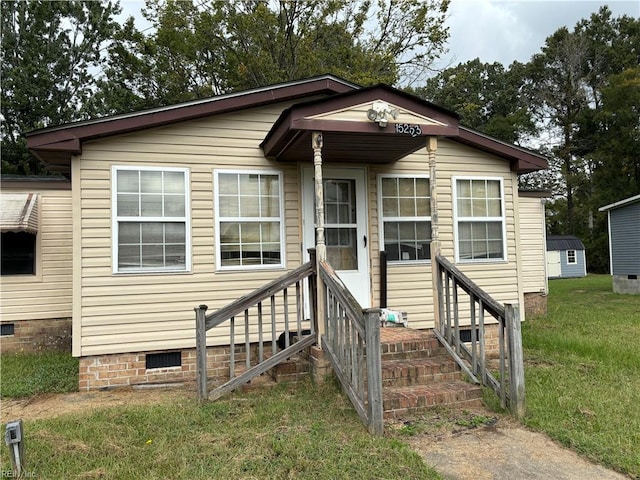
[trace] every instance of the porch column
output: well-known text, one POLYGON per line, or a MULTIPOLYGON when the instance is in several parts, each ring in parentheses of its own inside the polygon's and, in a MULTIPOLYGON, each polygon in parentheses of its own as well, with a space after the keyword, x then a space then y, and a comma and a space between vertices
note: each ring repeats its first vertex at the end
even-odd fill
POLYGON ((430 199, 432 237, 430 250, 431 254, 432 284, 432 291, 434 310, 434 326, 440 332, 440 323, 438 289, 437 287, 439 279, 436 257, 440 252, 439 224, 438 211, 436 172, 436 162, 437 138, 433 136, 428 137, 426 146, 428 155, 429 171, 430 199))
POLYGON ((315 195, 315 213, 316 235, 317 299, 317 322, 318 330, 317 334, 318 344, 321 348, 321 337, 325 334, 326 310, 325 289, 323 280, 320 274, 320 263, 326 261, 326 250, 324 230, 324 201, 323 186, 322 163, 322 156, 323 138, 321 132, 313 132, 312 137, 312 146, 314 154, 314 173, 315 195))

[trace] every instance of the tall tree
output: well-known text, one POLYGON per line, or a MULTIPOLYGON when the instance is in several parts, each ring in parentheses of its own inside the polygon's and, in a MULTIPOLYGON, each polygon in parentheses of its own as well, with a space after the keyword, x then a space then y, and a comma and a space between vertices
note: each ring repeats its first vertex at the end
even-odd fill
POLYGON ((557 193, 563 197, 551 203, 548 208, 556 220, 551 227, 552 233, 572 233, 580 236, 586 244, 591 271, 605 271, 607 261, 604 217, 597 212, 598 207, 622 198, 623 192, 638 193, 638 185, 634 179, 639 160, 637 77, 638 55, 640 48, 640 20, 625 16, 613 18, 609 9, 603 7, 588 19, 580 21, 571 33, 563 28, 547 39, 541 53, 532 59, 528 81, 534 86, 532 100, 539 114, 538 119, 550 136, 557 176, 562 178, 562 187, 557 193))
POLYGON ((500 63, 482 63, 478 58, 454 67, 446 69, 428 80, 423 87, 415 89, 414 93, 439 105, 457 112, 461 117, 461 123, 466 126, 511 143, 522 143, 537 130, 531 115, 528 99, 522 96, 522 88, 523 65, 515 62, 507 69, 500 63))
POLYGON ((97 74, 106 62, 105 45, 113 36, 118 27, 113 17, 121 11, 117 2, 71 1, 33 1, 28 2, 2 1, 1 6, 2 49, 1 72, 2 81, 1 112, 2 172, 7 173, 30 174, 40 173, 42 169, 38 162, 27 152, 23 134, 29 130, 85 118, 91 114, 86 108, 87 100, 95 91, 97 74))
POLYGON ((383 82, 392 84, 402 78, 406 83, 422 75, 443 51, 449 33, 444 23, 449 0, 376 0, 325 0, 205 2, 166 0, 147 0, 144 15, 154 28, 146 34, 136 30, 131 22, 126 26, 111 50, 113 61, 101 87, 102 93, 97 103, 108 107, 106 113, 180 101, 251 88, 328 73, 365 85, 383 82))

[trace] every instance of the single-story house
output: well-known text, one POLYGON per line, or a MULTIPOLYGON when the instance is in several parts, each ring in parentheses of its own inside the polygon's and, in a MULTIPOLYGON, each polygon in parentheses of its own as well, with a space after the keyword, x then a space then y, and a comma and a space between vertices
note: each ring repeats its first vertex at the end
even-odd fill
POLYGON ((610 271, 613 278, 613 291, 619 293, 640 294, 640 195, 636 195, 602 207, 598 211, 607 212, 608 220, 610 262, 610 271))
POLYGON ((586 261, 585 248, 581 240, 575 236, 567 235, 548 235, 546 241, 546 252, 547 272, 548 278, 567 278, 582 277, 586 276, 586 261))
MULTIPOLYGON (((27 134, 27 146, 50 170, 60 172, 71 181, 72 274, 65 274, 71 281, 72 354, 80 359, 80 389, 180 378, 193 378, 195 358, 194 306, 206 303, 212 312, 303 264, 316 243, 314 201, 322 197, 326 258, 363 308, 381 306, 382 284, 388 306, 407 313, 411 327, 429 330, 434 324, 433 278, 430 245, 438 238, 440 253, 499 302, 526 305, 529 298, 545 300, 543 209, 541 199, 518 192, 518 174, 547 168, 545 157, 461 126, 457 114, 384 84, 365 88, 328 75, 163 107, 42 129, 27 134), (385 276, 381 278, 381 251, 386 252, 385 276), (169 364, 163 364, 164 353, 174 353, 169 364), (528 241, 538 254, 528 256, 528 241), (144 363, 151 356, 160 363, 144 363), (521 235, 527 228, 532 238, 521 235)), ((229 354, 229 333, 212 328, 205 341, 222 359, 229 354)))

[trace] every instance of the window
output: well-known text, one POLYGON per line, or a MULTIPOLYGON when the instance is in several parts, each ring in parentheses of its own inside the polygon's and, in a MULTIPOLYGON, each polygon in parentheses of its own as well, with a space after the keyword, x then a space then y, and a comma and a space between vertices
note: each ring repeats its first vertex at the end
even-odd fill
POLYGON ((457 243, 457 260, 462 261, 487 260, 506 260, 504 211, 502 190, 502 179, 454 178, 454 194, 455 200, 454 209, 457 243))
POLYGON ((430 190, 428 177, 422 176, 379 176, 379 203, 381 211, 381 235, 383 246, 389 262, 416 261, 430 260, 431 225, 430 208, 430 190))
POLYGON ((577 264, 576 250, 567 250, 567 264, 577 264))
POLYGON ((1 275, 34 275, 36 262, 36 235, 25 232, 3 232, 1 235, 1 259, 0 263, 1 275))
POLYGON ((113 224, 114 272, 163 272, 188 271, 190 267, 189 222, 188 169, 178 168, 113 167, 113 224))
POLYGON ((281 172, 261 171, 254 172, 216 171, 214 175, 216 198, 216 227, 217 235, 216 250, 219 269, 284 267, 284 230, 281 172))

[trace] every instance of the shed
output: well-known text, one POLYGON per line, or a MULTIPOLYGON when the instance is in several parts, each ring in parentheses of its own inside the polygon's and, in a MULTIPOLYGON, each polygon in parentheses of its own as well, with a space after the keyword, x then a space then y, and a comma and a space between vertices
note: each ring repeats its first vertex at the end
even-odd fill
POLYGON ((613 291, 619 293, 640 294, 640 194, 599 208, 600 212, 607 212, 608 216, 609 247, 610 257, 610 271, 613 278, 613 291))
POLYGON ((547 278, 569 278, 582 277, 586 276, 586 258, 584 245, 580 239, 574 236, 568 235, 549 235, 546 240, 547 260, 547 278))

